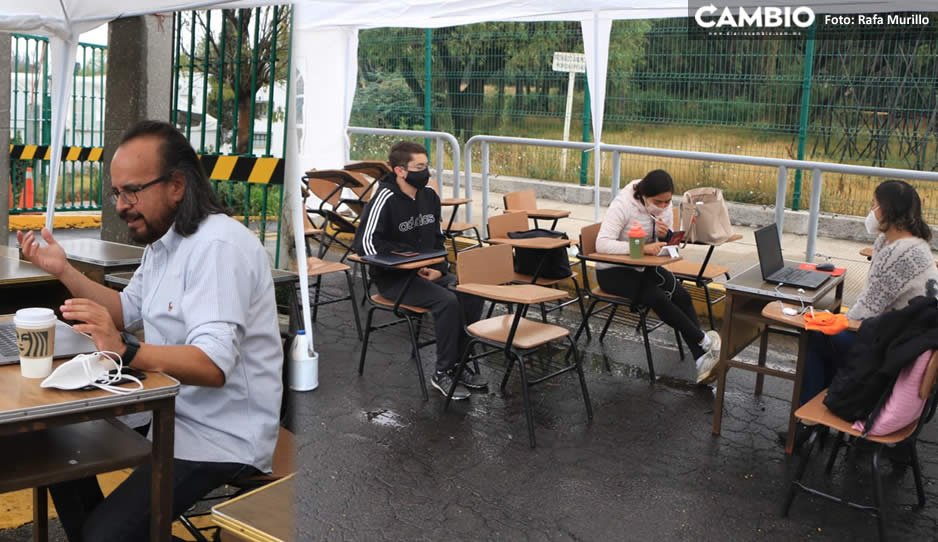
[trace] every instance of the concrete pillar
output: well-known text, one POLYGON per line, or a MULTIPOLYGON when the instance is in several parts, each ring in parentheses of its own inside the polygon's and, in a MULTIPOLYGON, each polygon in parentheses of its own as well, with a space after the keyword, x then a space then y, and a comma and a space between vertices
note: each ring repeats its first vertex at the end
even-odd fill
POLYGON ((0 247, 8 243, 9 219, 10 168, 9 153, 10 133, 9 128, 11 120, 10 102, 11 98, 11 34, 0 33, 0 127, 4 127, 0 131, 0 195, 3 201, 0 205, 0 247))
POLYGON ((111 191, 110 161, 125 129, 138 121, 147 119, 170 120, 170 108, 172 72, 172 16, 149 15, 114 20, 109 25, 107 82, 106 87, 106 109, 103 160, 105 168, 102 190, 105 195, 103 199, 101 239, 131 244, 126 225, 117 215, 114 207, 107 196, 111 191))

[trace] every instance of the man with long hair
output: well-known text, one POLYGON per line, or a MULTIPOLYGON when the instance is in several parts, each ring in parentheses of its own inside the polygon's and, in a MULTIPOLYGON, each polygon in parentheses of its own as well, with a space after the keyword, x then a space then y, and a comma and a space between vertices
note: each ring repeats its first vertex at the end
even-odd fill
MULTIPOLYGON (((277 436, 281 395, 282 348, 268 256, 256 236, 229 215, 216 198, 197 155, 185 137, 170 123, 143 120, 126 131, 110 165, 113 189, 110 196, 135 241, 146 244, 142 262, 126 289, 119 293, 87 278, 68 263, 65 252, 46 228, 40 232, 47 245, 40 245, 33 232, 17 235, 25 257, 60 280, 74 297, 60 307, 64 318, 81 322, 73 328, 91 336, 98 351, 118 353, 124 365, 168 374, 182 383, 176 402, 173 477, 173 515, 178 516, 208 492, 244 473, 269 472, 277 436), (142 344, 131 332, 142 328, 146 337, 142 344)), ((150 464, 137 469, 105 499, 94 477, 54 485, 49 489, 70 542, 148 540, 150 502, 150 464)))

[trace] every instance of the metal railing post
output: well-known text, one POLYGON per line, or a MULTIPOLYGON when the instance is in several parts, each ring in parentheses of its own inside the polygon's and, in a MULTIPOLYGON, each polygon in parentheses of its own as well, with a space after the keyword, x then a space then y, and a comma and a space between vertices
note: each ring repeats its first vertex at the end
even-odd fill
POLYGON ((778 167, 778 177, 776 199, 775 218, 778 230, 780 241, 783 230, 786 194, 787 190, 787 167, 783 165, 778 167))
POLYGON ((481 156, 482 196, 482 229, 487 232, 487 225, 489 202, 489 146, 487 141, 483 140, 481 147, 481 156))
POLYGON ((818 225, 822 184, 822 172, 820 168, 814 168, 812 172, 813 173, 811 193, 811 199, 809 215, 808 234, 806 254, 805 262, 813 262, 815 257, 815 249, 818 225))
POLYGON ((620 177, 621 173, 621 155, 619 151, 613 151, 612 173, 611 186, 611 195, 610 202, 616 198, 619 190, 620 177))

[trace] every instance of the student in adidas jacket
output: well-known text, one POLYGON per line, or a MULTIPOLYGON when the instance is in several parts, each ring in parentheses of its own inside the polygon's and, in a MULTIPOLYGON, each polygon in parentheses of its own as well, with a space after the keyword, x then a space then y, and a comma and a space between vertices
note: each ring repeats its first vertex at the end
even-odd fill
MULTIPOLYGON (((427 186, 430 176, 427 150, 419 144, 405 141, 393 145, 389 155, 389 163, 394 170, 380 180, 378 188, 366 206, 355 237, 354 248, 358 255, 389 255, 393 252, 427 252, 444 248, 440 198, 434 190, 427 186)), ((468 339, 464 329, 465 325, 479 320, 483 303, 480 298, 456 293, 448 288, 456 282, 456 277, 448 273, 446 262, 433 266, 421 268, 401 299, 402 303, 430 309, 433 315, 437 352, 436 370, 431 379, 432 385, 445 395, 449 392, 453 373, 468 339)), ((373 266, 369 269, 372 279, 382 296, 394 300, 400 296, 411 271, 401 271, 373 266)), ((468 399, 469 389, 481 389, 487 386, 486 380, 466 368, 452 399, 468 399)))

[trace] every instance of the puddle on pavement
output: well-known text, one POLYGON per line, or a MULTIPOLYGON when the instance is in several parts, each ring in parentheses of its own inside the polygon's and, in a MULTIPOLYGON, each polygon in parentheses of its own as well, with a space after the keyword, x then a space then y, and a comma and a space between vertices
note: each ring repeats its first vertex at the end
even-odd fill
MULTIPOLYGON (((588 359, 584 359, 585 368, 593 372, 600 373, 611 374, 606 368, 608 363, 612 375, 641 380, 649 381, 649 374, 647 369, 633 365, 616 362, 612 362, 607 356, 597 353, 587 353, 588 359)), ((656 378, 656 383, 677 390, 695 392, 704 389, 693 382, 681 379, 663 375, 658 375, 656 378)))
POLYGON ((406 426, 406 425, 397 414, 392 411, 385 409, 379 409, 374 411, 367 411, 364 413, 367 421, 383 427, 402 428, 406 426))

